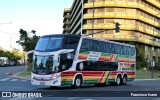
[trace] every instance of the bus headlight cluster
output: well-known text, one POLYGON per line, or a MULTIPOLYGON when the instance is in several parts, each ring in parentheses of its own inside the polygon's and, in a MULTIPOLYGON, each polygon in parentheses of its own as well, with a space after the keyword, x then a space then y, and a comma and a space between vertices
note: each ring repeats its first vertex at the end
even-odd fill
POLYGON ((60 77, 60 75, 61 74, 57 73, 52 75, 52 79, 54 80, 60 77))
POLYGON ((31 79, 34 79, 35 77, 36 76, 31 76, 31 79))

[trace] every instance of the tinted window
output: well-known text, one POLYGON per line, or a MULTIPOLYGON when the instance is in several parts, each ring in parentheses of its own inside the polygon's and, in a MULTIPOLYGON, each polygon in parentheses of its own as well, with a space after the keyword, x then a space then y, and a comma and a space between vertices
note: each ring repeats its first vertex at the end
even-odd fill
POLYGON ((47 50, 56 50, 61 48, 62 44, 63 37, 54 37, 50 38, 50 39, 47 46, 47 50))
POLYGON ((77 64, 77 68, 75 68, 79 71, 116 71, 118 68, 118 62, 109 62, 95 61, 83 61, 85 62, 81 62, 77 64), (83 67, 84 66, 82 70, 79 68, 80 63, 83 63, 83 67))
POLYGON ((35 50, 44 51, 45 51, 49 40, 49 38, 40 38, 35 48, 35 50))
POLYGON ((43 37, 45 38, 40 38, 36 46, 35 50, 42 51, 53 51, 61 49, 63 38, 64 37, 43 37))
POLYGON ((76 50, 80 39, 80 37, 67 37, 65 38, 64 47, 62 48, 67 49, 72 49, 76 50))
POLYGON ((80 52, 91 51, 100 52, 107 53, 118 54, 125 55, 134 56, 136 52, 134 47, 122 45, 121 44, 117 44, 108 42, 100 41, 88 39, 84 39, 83 38, 81 47, 80 52))

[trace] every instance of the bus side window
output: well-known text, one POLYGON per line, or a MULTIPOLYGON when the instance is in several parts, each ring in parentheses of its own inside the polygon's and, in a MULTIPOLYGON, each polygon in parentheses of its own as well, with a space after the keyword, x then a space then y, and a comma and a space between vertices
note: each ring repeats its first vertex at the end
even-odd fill
POLYGON ((77 46, 78 46, 79 40, 81 38, 77 37, 66 37, 64 44, 64 49, 72 49, 76 50, 77 46))
POLYGON ((87 51, 87 39, 83 39, 82 42, 80 50, 80 52, 84 52, 87 51))

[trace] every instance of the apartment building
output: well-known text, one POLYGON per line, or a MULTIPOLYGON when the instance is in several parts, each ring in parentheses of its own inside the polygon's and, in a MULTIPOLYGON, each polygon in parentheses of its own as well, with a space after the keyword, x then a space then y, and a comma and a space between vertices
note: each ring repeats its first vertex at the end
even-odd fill
POLYGON ((64 21, 63 29, 64 27, 63 34, 69 33, 72 34, 78 34, 87 35, 91 36, 92 33, 94 33, 93 37, 96 38, 102 38, 104 39, 117 41, 127 43, 133 43, 136 45, 140 52, 145 54, 146 58, 147 61, 150 62, 152 58, 152 54, 155 57, 153 57, 156 62, 160 62, 160 0, 93 0, 80 0, 74 0, 72 5, 71 8, 66 8, 64 11, 64 18, 63 23, 64 21), (120 32, 116 33, 114 29, 115 29, 115 22, 121 23, 120 24, 120 32), (94 10, 94 15, 93 13, 94 10))

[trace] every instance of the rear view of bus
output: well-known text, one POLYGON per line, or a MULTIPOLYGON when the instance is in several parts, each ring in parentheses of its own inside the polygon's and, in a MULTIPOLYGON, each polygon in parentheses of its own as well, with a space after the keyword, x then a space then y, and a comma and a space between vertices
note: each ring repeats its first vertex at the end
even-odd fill
POLYGON ((73 60, 75 52, 75 51, 77 48, 80 38, 80 36, 76 35, 47 35, 41 37, 38 42, 35 49, 33 59, 33 66, 32 73, 31 82, 33 85, 37 85, 56 86, 61 86, 61 72, 62 72, 69 69, 71 67, 73 60))

